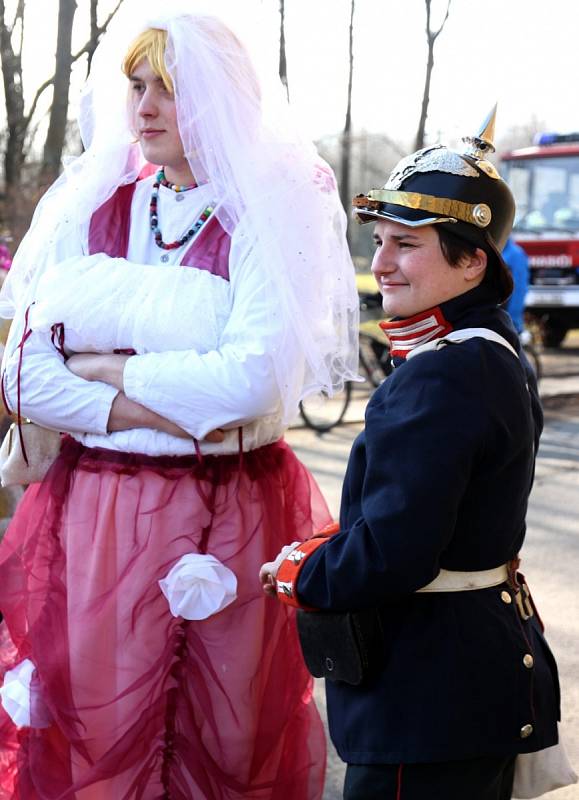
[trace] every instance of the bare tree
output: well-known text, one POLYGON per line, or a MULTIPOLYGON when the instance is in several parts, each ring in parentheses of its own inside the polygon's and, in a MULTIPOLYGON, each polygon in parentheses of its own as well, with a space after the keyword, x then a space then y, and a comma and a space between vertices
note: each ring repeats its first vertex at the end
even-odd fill
POLYGON ((12 23, 7 22, 5 5, 4 0, 0 0, 0 60, 2 68, 7 124, 7 132, 4 162, 6 184, 10 186, 19 182, 24 158, 24 142, 28 126, 24 112, 24 102, 22 78, 22 48, 24 33, 24 0, 19 0, 12 23), (19 33, 19 42, 16 50, 13 43, 13 37, 17 38, 19 33))
POLYGON ((124 0, 118 0, 115 6, 105 19, 102 24, 98 25, 98 4, 99 0, 90 0, 90 36, 87 42, 84 46, 72 59, 76 60, 86 53, 88 57, 87 64, 87 75, 90 70, 93 56, 100 39, 107 29, 109 24, 115 16, 124 0))
POLYGON ((91 43, 91 47, 87 54, 88 55, 87 62, 87 77, 90 72, 94 51, 98 42, 99 35, 98 18, 98 0, 90 0, 90 8, 89 12, 90 16, 90 37, 89 42, 91 43))
MULTIPOLYGON (((62 124, 62 114, 63 108, 66 122, 66 109, 68 105, 68 90, 70 78, 70 67, 85 54, 90 58, 99 40, 124 0, 119 1, 102 25, 91 26, 91 37, 76 54, 70 55, 70 42, 67 29, 76 4, 75 0, 60 0, 58 42, 68 42, 68 53, 62 54, 58 48, 55 73, 37 88, 28 112, 25 111, 22 63, 22 55, 25 42, 24 32, 25 0, 19 0, 12 21, 7 20, 4 0, 0 0, 0 63, 2 68, 7 122, 7 134, 4 152, 4 177, 7 191, 19 186, 26 157, 26 144, 39 101, 47 89, 54 87, 55 122, 49 131, 53 141, 57 143, 56 133, 62 124), (65 13, 61 28, 60 11, 64 8, 65 13)), ((51 162, 56 160, 55 147, 51 146, 51 162)), ((91 0, 91 16, 96 5, 96 0, 91 0)), ((61 145, 58 163, 62 152, 61 145)))
POLYGON ((346 113, 344 128, 342 133, 340 167, 340 198, 345 209, 349 209, 351 201, 350 178, 351 147, 352 143, 351 131, 352 129, 352 116, 351 111, 354 57, 353 52, 353 39, 355 0, 351 0, 350 5, 349 40, 349 70, 346 113))
POLYGON ((55 71, 53 81, 53 100, 50 112, 49 125, 44 147, 44 152, 40 180, 42 184, 51 183, 57 176, 59 172, 65 138, 68 108, 72 58, 71 46, 72 42, 72 31, 77 5, 75 0, 59 0, 58 27, 55 60, 55 71))
POLYGON ((280 20, 280 35, 279 58, 279 74, 281 81, 285 88, 288 100, 289 102, 289 87, 287 73, 287 66, 285 42, 285 0, 279 0, 280 20))
POLYGON ((416 150, 420 149, 424 147, 424 139, 430 92, 431 79, 434 62, 434 48, 436 40, 442 31, 445 25, 449 15, 451 0, 447 0, 446 12, 442 22, 437 30, 432 30, 431 25, 431 0, 425 0, 426 12, 426 31, 428 51, 425 81, 420 117, 416 136, 415 145, 416 150))
POLYGON ((83 55, 87 54, 87 75, 99 40, 122 3, 120 0, 101 26, 98 25, 98 0, 90 0, 90 37, 82 49, 75 56, 71 52, 72 28, 77 5, 75 0, 60 0, 59 10, 57 44, 55 62, 56 66, 53 81, 53 100, 50 113, 50 121, 44 148, 43 160, 40 177, 41 184, 45 185, 51 183, 59 174, 66 134, 71 68, 73 63, 83 55))

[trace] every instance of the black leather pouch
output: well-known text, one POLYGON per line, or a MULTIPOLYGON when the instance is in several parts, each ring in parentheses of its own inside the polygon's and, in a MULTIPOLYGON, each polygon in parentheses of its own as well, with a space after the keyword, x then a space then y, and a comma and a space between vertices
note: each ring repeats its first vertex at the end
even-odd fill
POLYGON ((340 681, 353 685, 359 685, 383 664, 383 634, 379 614, 377 608, 356 612, 330 612, 297 610, 297 624, 302 651, 307 668, 314 677, 322 677, 332 681, 340 681))

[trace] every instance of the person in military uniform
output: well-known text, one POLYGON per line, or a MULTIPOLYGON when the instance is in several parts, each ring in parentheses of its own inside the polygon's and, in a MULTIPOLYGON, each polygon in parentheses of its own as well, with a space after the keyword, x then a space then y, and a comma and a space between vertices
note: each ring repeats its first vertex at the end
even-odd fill
POLYGON ((463 153, 439 145, 418 151, 399 162, 384 187, 354 198, 355 214, 361 223, 373 222, 376 247, 372 270, 383 297, 394 371, 372 396, 367 409, 365 428, 353 445, 345 478, 338 531, 283 550, 275 561, 263 565, 260 576, 265 592, 301 609, 350 612, 377 608, 381 634, 377 665, 358 685, 328 680, 327 694, 330 734, 339 754, 346 763, 345 800, 506 800, 511 797, 516 756, 556 745, 560 702, 557 670, 527 588, 517 568, 542 419, 536 384, 509 316, 500 306, 512 292, 512 280, 500 253, 513 225, 514 199, 488 157, 494 133, 494 112, 477 135, 466 139, 463 153))

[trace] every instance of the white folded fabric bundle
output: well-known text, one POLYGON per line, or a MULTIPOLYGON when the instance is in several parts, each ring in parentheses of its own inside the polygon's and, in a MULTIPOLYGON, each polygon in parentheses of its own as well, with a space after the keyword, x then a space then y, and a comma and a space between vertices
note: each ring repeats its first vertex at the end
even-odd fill
POLYGON ((195 350, 201 353, 217 348, 220 334, 230 313, 229 283, 206 270, 172 265, 165 266, 138 264, 123 259, 97 255, 72 258, 47 268, 37 286, 35 302, 30 311, 29 324, 33 331, 50 332, 52 325, 64 324, 65 348, 71 352, 111 352, 116 349, 134 349, 138 354, 171 350, 195 350))

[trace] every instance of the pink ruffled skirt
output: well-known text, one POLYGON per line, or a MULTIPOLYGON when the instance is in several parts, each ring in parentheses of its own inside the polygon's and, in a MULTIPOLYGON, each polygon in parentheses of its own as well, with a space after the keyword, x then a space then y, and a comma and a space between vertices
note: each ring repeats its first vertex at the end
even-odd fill
POLYGON ((239 456, 157 458, 85 448, 70 438, 64 440, 62 452, 43 482, 27 489, 0 549, 0 607, 6 620, 0 627, 1 676, 28 658, 36 668, 30 689, 30 724, 18 727, 0 707, 0 800, 270 800, 315 800, 321 797, 325 764, 325 735, 311 696, 312 682, 302 662, 293 616, 285 606, 263 596, 258 579, 259 566, 292 540, 306 538, 330 520, 327 508, 311 476, 282 441, 239 456), (183 554, 211 553, 237 576, 237 600, 206 620, 190 621, 172 615, 159 583, 183 554))

